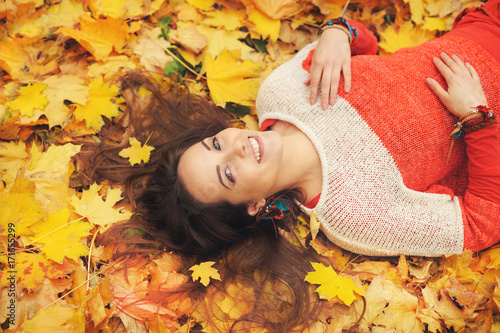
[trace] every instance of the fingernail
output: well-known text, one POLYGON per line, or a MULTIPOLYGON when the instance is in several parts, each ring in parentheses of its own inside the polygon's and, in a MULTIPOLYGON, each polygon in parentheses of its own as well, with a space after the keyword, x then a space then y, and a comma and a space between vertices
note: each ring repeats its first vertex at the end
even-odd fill
POLYGON ((321 109, 326 109, 327 108, 327 104, 326 103, 322 103, 321 107, 323 108, 321 109))
POLYGON ((428 78, 424 81, 428 84, 431 84, 432 82, 433 81, 429 78, 428 78))

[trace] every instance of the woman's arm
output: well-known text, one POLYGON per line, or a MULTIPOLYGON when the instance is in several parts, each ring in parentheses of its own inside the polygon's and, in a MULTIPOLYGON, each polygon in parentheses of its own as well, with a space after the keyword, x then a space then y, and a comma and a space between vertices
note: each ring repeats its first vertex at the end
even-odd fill
MULTIPOLYGON (((489 246, 499 229, 494 227, 498 221, 489 221, 500 204, 500 144, 496 133, 497 129, 494 124, 469 133, 464 137, 468 159, 468 187, 464 197, 460 198, 465 228, 470 231, 465 233, 465 247, 475 250, 489 246)), ((451 113, 458 117, 462 117, 466 115, 475 107, 479 105, 488 105, 477 72, 469 63, 464 64, 457 56, 450 57, 442 52, 442 60, 435 58, 434 63, 445 79, 448 86, 448 91, 444 90, 435 80, 431 79, 426 80, 431 90, 436 94, 451 113)), ((483 121, 479 116, 479 123, 483 121)))
POLYGON ((351 45, 349 45, 349 37, 345 32, 339 29, 328 29, 324 30, 320 38, 312 59, 310 74, 305 84, 310 86, 310 104, 316 103, 320 86, 321 88, 321 108, 326 109, 330 103, 331 106, 335 103, 340 79, 341 72, 343 73, 344 81, 344 91, 349 93, 351 86, 351 55, 370 54, 376 54, 378 48, 377 41, 374 35, 361 24, 353 21, 347 20, 350 25, 357 30, 358 36, 354 38, 351 45))

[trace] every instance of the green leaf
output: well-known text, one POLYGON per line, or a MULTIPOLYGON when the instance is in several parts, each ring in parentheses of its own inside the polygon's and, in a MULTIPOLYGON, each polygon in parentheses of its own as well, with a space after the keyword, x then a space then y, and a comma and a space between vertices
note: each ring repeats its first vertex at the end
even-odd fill
POLYGON ((246 115, 250 114, 250 108, 247 106, 246 106, 231 102, 227 102, 225 106, 226 110, 230 112, 236 116, 236 117, 240 118, 246 115))

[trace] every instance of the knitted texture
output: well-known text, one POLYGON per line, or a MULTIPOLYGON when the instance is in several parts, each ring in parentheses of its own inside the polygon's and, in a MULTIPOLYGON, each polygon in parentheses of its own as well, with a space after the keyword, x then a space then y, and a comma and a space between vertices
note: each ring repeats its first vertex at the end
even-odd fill
MULTIPOLYGON (((449 54, 455 54, 475 67, 480 76, 490 108, 499 111, 500 66, 485 50, 468 40, 457 37, 443 37, 414 48, 401 50, 388 57, 372 56, 357 56, 352 58, 352 90, 347 94, 340 89, 338 102, 326 110, 321 109, 319 104, 309 105, 309 88, 303 84, 308 74, 307 64, 315 47, 314 43, 307 46, 290 61, 277 68, 262 84, 257 100, 257 109, 261 123, 267 119, 278 119, 292 123, 311 139, 320 157, 323 179, 322 194, 314 210, 323 230, 332 242, 351 251, 367 255, 417 255, 434 256, 462 252, 464 247, 464 224, 470 214, 463 214, 464 204, 462 200, 467 188, 467 167, 465 145, 462 140, 458 140, 449 163, 444 164, 449 143, 448 136, 456 120, 424 83, 428 76, 447 86, 432 62, 432 58, 444 50, 449 54)), ((485 214, 474 214, 483 221, 498 221, 500 207, 488 202, 481 202, 490 208, 485 214)), ((474 197, 474 205, 483 199, 474 197)))

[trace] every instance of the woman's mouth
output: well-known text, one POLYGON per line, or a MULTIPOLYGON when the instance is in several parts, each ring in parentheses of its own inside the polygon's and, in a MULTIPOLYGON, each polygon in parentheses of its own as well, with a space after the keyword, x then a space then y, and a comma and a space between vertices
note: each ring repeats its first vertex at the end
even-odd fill
POLYGON ((258 139, 253 137, 249 137, 248 139, 252 148, 254 155, 258 163, 262 162, 261 161, 261 151, 259 141, 258 139))

